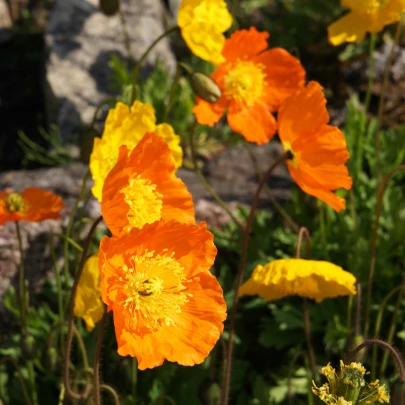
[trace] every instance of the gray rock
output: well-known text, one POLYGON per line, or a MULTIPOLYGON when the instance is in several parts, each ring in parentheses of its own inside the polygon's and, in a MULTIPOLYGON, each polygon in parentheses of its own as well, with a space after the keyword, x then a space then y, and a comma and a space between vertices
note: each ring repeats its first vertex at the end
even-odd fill
MULTIPOLYGON (((127 56, 120 16, 107 17, 98 10, 98 0, 57 0, 51 14, 46 36, 46 41, 49 52, 49 59, 47 70, 48 93, 47 98, 49 121, 57 124, 65 142, 72 142, 80 127, 80 123, 90 124, 97 105, 115 93, 111 89, 112 78, 108 62, 111 55, 116 55, 124 60, 127 56)), ((121 0, 121 7, 127 23, 131 44, 132 55, 136 61, 154 40, 165 31, 163 24, 163 10, 160 0, 121 0)), ((146 65, 152 65, 158 60, 162 60, 172 71, 176 64, 168 42, 165 38, 155 47, 146 60, 146 65)))

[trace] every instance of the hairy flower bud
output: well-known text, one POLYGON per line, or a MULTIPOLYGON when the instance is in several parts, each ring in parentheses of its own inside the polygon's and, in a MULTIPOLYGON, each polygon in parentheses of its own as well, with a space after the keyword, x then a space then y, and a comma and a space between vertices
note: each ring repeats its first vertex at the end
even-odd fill
POLYGON ((23 357, 29 360, 31 360, 35 358, 36 354, 36 343, 34 337, 30 335, 26 335, 21 341, 21 348, 23 357))
POLYGON ((44 368, 49 371, 52 372, 56 370, 58 363, 58 353, 55 347, 50 347, 45 350, 44 354, 43 359, 44 368))
POLYGON ((213 103, 217 102, 222 94, 220 89, 213 79, 211 79, 207 74, 200 72, 196 71, 191 74, 190 79, 191 85, 194 91, 199 97, 208 102, 213 103))

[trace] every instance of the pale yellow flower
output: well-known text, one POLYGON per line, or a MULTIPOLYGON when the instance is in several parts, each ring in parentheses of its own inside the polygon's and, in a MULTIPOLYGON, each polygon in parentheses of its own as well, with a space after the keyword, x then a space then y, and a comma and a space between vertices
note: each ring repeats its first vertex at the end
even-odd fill
POLYGON ((342 6, 349 8, 350 12, 339 19, 328 27, 328 34, 330 43, 336 46, 346 42, 360 42, 364 37, 366 32, 375 33, 380 32, 384 26, 400 20, 401 13, 405 11, 405 0, 341 0, 342 6))
POLYGON ((92 331, 94 328, 96 323, 102 318, 104 311, 104 305, 101 298, 100 285, 100 275, 98 266, 99 256, 99 250, 96 253, 88 258, 84 266, 79 282, 74 301, 74 315, 83 319, 86 324, 87 331, 92 331))
POLYGON ((101 202, 102 190, 105 179, 110 171, 117 162, 119 151, 119 146, 126 145, 130 152, 136 146, 147 132, 153 132, 163 138, 168 145, 174 157, 176 168, 180 167, 182 163, 183 153, 180 143, 180 137, 176 135, 173 129, 170 125, 165 123, 156 125, 156 119, 155 112, 151 104, 146 104, 136 100, 131 108, 119 101, 114 108, 110 110, 106 120, 103 134, 101 138, 95 138, 93 149, 90 159, 90 168, 94 182, 92 189, 93 195, 101 202))
POLYGON ((232 24, 232 17, 227 8, 225 0, 183 0, 180 5, 178 12, 178 24, 181 30, 181 34, 190 50, 199 57, 214 64, 219 64, 225 61, 221 53, 225 42, 224 32, 230 28, 232 24))
POLYGON ((319 302, 326 298, 356 294, 356 287, 355 289, 356 278, 350 273, 338 266, 328 262, 299 259, 281 259, 270 262, 264 266, 259 265, 255 268, 251 277, 240 288, 239 295, 258 295, 268 300, 275 300, 290 295, 296 295, 313 299, 319 302))

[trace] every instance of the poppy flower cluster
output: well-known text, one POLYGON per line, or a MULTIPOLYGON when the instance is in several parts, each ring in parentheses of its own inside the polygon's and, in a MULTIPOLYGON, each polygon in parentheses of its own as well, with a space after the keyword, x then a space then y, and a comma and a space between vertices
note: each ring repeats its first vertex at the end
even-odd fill
MULTIPOLYGON (((105 302, 109 311, 114 312, 114 322, 119 354, 137 357, 139 369, 151 368, 162 364, 165 359, 184 365, 192 365, 200 363, 206 358, 221 334, 226 316, 226 306, 221 287, 216 279, 210 272, 217 252, 213 242, 213 236, 206 228, 205 222, 196 226, 192 198, 185 185, 175 174, 176 164, 174 154, 163 137, 148 131, 131 151, 126 143, 110 153, 117 155, 116 162, 104 179, 101 195, 101 208, 104 219, 112 234, 111 238, 105 236, 96 255, 89 258, 83 270, 75 299, 74 314, 83 318, 89 331, 102 317, 105 302)), ((111 126, 115 125, 122 139, 129 139, 132 126, 125 127, 110 120, 111 126)), ((140 115, 140 122, 146 122, 140 115)))

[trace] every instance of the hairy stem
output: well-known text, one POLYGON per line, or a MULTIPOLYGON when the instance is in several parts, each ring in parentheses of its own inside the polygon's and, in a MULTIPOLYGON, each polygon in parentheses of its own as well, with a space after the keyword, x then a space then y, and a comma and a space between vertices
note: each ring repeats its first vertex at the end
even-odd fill
POLYGON ((167 122, 169 113, 173 103, 176 90, 179 83, 181 72, 181 67, 178 63, 176 66, 176 71, 175 76, 173 80, 172 86, 168 100, 165 109, 163 118, 163 122, 167 122))
POLYGON ((287 152, 282 155, 271 165, 266 173, 263 177, 258 186, 255 194, 253 198, 252 204, 246 225, 243 235, 241 254, 240 267, 237 275, 234 298, 230 315, 229 338, 228 346, 226 356, 226 361, 224 367, 224 374, 222 394, 222 405, 227 405, 229 401, 229 393, 231 374, 233 346, 233 341, 236 323, 236 316, 239 297, 239 290, 243 281, 247 260, 247 252, 250 234, 260 194, 275 168, 280 164, 290 158, 290 154, 287 152))
POLYGON ((69 367, 70 359, 70 353, 73 333, 74 305, 74 299, 79 282, 84 266, 87 257, 87 253, 91 243, 93 235, 98 225, 102 221, 101 215, 93 224, 85 241, 81 258, 78 270, 76 273, 72 289, 69 303, 68 324, 68 332, 66 338, 65 352, 63 370, 63 379, 67 395, 71 398, 77 400, 82 400, 87 398, 91 390, 91 386, 88 385, 83 392, 79 394, 73 391, 70 385, 70 371, 69 367))
POLYGON ((378 234, 379 223, 381 214, 382 206, 382 202, 385 189, 388 182, 393 175, 399 171, 405 170, 405 165, 402 165, 395 168, 388 173, 383 179, 379 186, 377 200, 376 213, 372 236, 371 245, 371 251, 369 269, 368 275, 367 294, 365 314, 365 320, 364 335, 367 336, 369 331, 370 315, 372 292, 372 285, 374 276, 375 268, 378 234))
POLYGON ((101 352, 103 336, 105 323, 108 316, 106 308, 105 307, 103 316, 98 326, 98 331, 95 352, 94 356, 93 377, 93 389, 94 401, 95 405, 101 405, 100 382, 100 369, 99 369, 101 357, 101 352))

